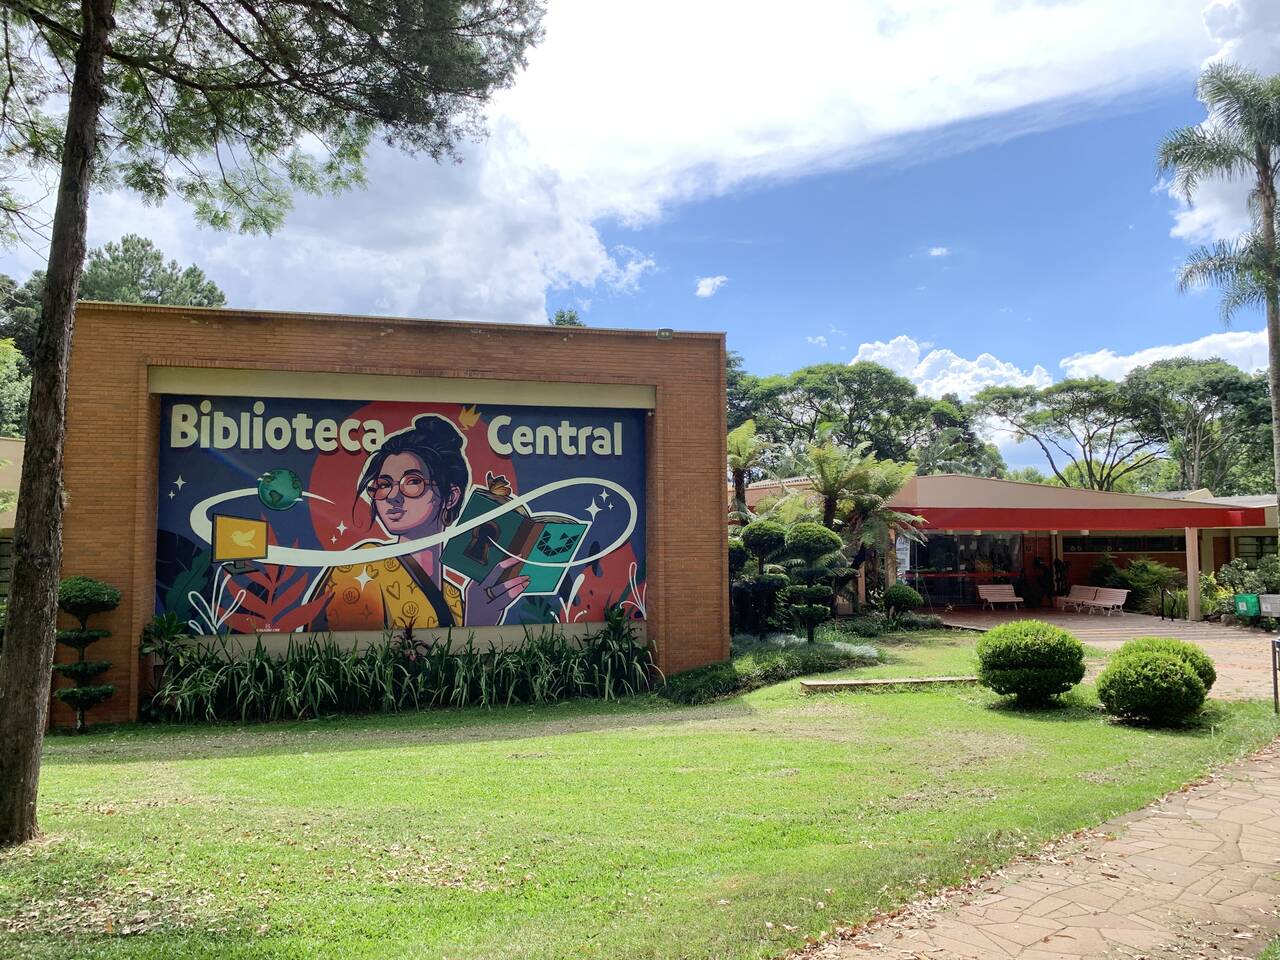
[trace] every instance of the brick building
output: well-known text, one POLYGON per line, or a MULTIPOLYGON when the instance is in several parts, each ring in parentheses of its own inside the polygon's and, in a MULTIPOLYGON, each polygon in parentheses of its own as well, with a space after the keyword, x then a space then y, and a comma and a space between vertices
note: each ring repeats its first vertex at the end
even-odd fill
MULTIPOLYGON (((97 721, 131 721, 146 693, 151 666, 138 656, 139 632, 159 610, 278 642, 294 630, 326 629, 362 638, 380 617, 390 630, 403 619, 473 632, 479 641, 519 642, 525 624, 555 620, 582 631, 610 604, 623 604, 653 647, 659 667, 669 674, 728 657, 727 563, 724 538, 725 347, 723 334, 572 328, 85 303, 78 307, 68 401, 64 575, 83 574, 112 582, 125 592, 121 608, 97 622, 114 633, 90 652, 114 663, 104 680, 116 685, 116 696, 93 712, 97 721), (498 545, 521 571, 518 585, 482 565, 470 580, 450 567, 451 533, 408 528, 410 511, 439 495, 447 530, 499 530, 476 510, 544 535, 532 546, 471 536, 470 548, 498 545), (380 448, 414 451, 427 426, 463 450, 466 481, 441 481, 410 455, 402 475, 380 448), (527 551, 548 548, 552 531, 573 551, 573 565, 527 551), (542 515, 539 502, 515 503, 531 493, 548 497, 559 513, 542 515), (397 592, 423 589, 422 612, 397 592)), ((51 722, 66 725, 71 713, 55 699, 51 722)))

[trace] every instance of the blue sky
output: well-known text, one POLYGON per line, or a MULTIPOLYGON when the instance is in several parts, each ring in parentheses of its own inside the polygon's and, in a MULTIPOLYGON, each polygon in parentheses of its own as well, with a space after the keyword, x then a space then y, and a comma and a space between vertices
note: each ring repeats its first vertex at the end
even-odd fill
MULTIPOLYGON (((686 205, 659 224, 636 230, 612 224, 603 231, 608 242, 644 249, 660 266, 637 294, 592 301, 588 318, 601 314, 621 325, 649 326, 660 316, 677 328, 725 330, 753 373, 776 373, 814 362, 849 361, 861 343, 904 335, 970 356, 985 350, 1026 370, 1039 363, 1057 378, 1060 358, 1106 347, 1125 354, 1160 343, 1189 341, 1222 331, 1215 295, 1178 293, 1174 273, 1188 251, 1187 241, 1170 235, 1174 202, 1158 185, 1154 154, 1159 138, 1173 127, 1196 123, 1204 116, 1188 75, 1141 96, 1126 98, 1064 126, 958 152, 813 176, 686 205), (691 298, 698 276, 728 277, 710 298, 691 298)), ((552 306, 574 306, 582 291, 568 290, 552 297, 552 306)), ((1235 327, 1256 329, 1261 319, 1244 315, 1235 327)))

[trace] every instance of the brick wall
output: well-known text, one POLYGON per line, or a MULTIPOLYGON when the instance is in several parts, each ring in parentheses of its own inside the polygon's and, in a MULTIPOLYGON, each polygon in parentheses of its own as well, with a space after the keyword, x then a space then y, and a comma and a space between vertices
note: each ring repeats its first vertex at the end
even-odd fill
MULTIPOLYGON (((649 421, 647 531, 648 638, 655 644, 659 667, 668 674, 728 657, 727 564, 724 529, 725 435, 724 335, 679 332, 670 340, 658 340, 652 331, 582 329, 83 303, 78 309, 70 376, 65 477, 68 501, 65 523, 64 573, 94 576, 120 586, 126 597, 120 609, 93 622, 114 632, 88 651, 93 658, 114 661, 104 680, 117 685, 116 695, 90 715, 100 721, 126 721, 137 717, 140 683, 138 635, 153 612, 158 399, 148 393, 148 367, 166 366, 513 380, 550 379, 572 383, 641 384, 655 387, 656 407, 649 421)), ((50 712, 53 725, 70 724, 71 712, 55 699, 50 712)), ((60 661, 75 654, 59 648, 60 661)))

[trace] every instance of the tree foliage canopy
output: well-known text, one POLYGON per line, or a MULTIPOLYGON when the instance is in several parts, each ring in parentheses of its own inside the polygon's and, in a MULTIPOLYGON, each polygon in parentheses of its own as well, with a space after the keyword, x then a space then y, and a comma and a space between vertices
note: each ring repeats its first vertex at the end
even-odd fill
POLYGON ((1134 414, 1143 431, 1159 438, 1177 471, 1176 485, 1181 489, 1207 488, 1219 493, 1236 487, 1260 433, 1265 438, 1269 425, 1269 399, 1265 379, 1250 375, 1220 359, 1200 360, 1186 357, 1159 361, 1131 372, 1125 380, 1134 414))
POLYGON ((1032 441, 1042 451, 1054 475, 1064 484, 1112 491, 1123 477, 1159 459, 1161 452, 1157 437, 1146 422, 1134 417, 1130 393, 1124 385, 1100 378, 1065 380, 1040 389, 1033 386, 985 388, 974 400, 980 412, 1010 431, 1016 439, 1032 441))
MULTIPOLYGON (((124 186, 154 203, 176 194, 191 203, 201 223, 250 231, 271 230, 280 224, 295 191, 322 192, 362 183, 364 153, 375 135, 391 145, 438 159, 453 155, 460 138, 481 133, 481 108, 493 91, 510 83, 528 48, 540 35, 541 5, 535 0, 215 0, 176 4, 116 0, 106 58, 105 87, 110 93, 102 112, 94 175, 98 186, 124 186)), ((62 154, 63 120, 52 112, 65 100, 83 33, 80 4, 66 0, 6 0, 0 141, 11 164, 7 180, 25 164, 57 166, 62 154)), ((21 216, 22 205, 12 188, 3 199, 9 213, 21 216)))
MULTIPOLYGON (((110 302, 141 303, 187 306, 222 306, 226 300, 223 291, 194 264, 183 267, 175 260, 167 260, 151 240, 134 234, 126 234, 120 240, 89 251, 81 278, 80 299, 110 302)), ((20 287, 9 277, 0 276, 0 337, 11 338, 28 362, 33 355, 36 333, 40 319, 45 276, 43 271, 34 271, 20 287)))
POLYGON ((559 309, 555 313, 548 321, 549 325, 557 327, 570 327, 579 328, 586 327, 586 323, 580 319, 578 312, 573 309, 559 309))

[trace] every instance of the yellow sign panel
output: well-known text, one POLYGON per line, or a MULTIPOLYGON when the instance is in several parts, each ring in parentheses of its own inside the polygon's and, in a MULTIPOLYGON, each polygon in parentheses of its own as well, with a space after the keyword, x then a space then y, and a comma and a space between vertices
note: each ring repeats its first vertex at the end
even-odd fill
POLYGON ((215 562, 258 559, 264 558, 268 553, 267 521, 215 514, 213 518, 213 558, 215 562))

